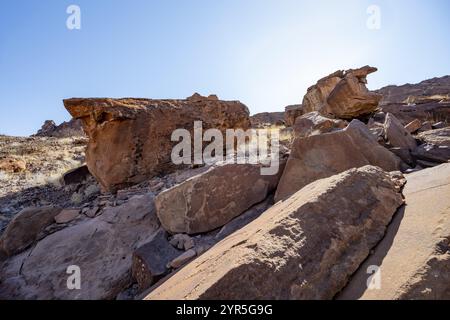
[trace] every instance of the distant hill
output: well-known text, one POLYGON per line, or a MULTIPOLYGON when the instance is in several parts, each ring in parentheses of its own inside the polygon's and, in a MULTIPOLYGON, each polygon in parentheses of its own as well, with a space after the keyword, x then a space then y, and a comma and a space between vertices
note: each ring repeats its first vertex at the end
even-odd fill
POLYGON ((42 137, 54 137, 61 138, 70 137, 85 136, 82 126, 81 120, 72 119, 72 120, 63 123, 57 126, 53 120, 46 120, 40 130, 33 136, 42 137))
POLYGON ((375 91, 376 92, 382 94, 383 98, 381 102, 382 105, 396 103, 407 103, 408 98, 413 97, 422 97, 443 96, 443 98, 447 97, 447 100, 450 94, 450 75, 442 77, 438 78, 438 77, 426 80, 416 84, 407 84, 399 86, 392 85, 384 87, 380 89, 375 91))

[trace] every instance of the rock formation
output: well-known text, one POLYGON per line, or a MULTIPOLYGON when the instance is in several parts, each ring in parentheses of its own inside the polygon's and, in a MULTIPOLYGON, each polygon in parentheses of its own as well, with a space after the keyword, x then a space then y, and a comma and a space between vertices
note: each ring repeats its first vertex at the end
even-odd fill
POLYGON ((357 120, 353 120, 346 129, 320 135, 315 135, 304 138, 297 138, 292 145, 292 150, 276 192, 275 201, 279 201, 288 197, 315 180, 331 176, 352 168, 362 167, 368 164, 378 166, 388 171, 394 171, 400 169, 401 160, 396 156, 385 148, 378 144, 377 140, 363 123, 357 120))
POLYGON ((318 81, 317 84, 309 88, 303 100, 303 107, 305 113, 317 111, 324 115, 328 115, 342 119, 353 119, 374 112, 377 108, 382 96, 378 94, 368 91, 366 87, 367 80, 366 79, 367 75, 376 71, 376 68, 366 66, 359 69, 343 71, 338 71, 318 81))
POLYGON ((321 115, 317 111, 305 114, 301 116, 296 119, 293 127, 294 131, 294 137, 299 138, 306 137, 310 135, 315 135, 334 131, 335 130, 344 129, 348 124, 346 121, 338 119, 333 119, 327 118, 321 115))
POLYGON ((370 257, 361 266, 356 274, 339 297, 341 299, 365 299, 374 300, 409 299, 450 299, 450 261, 449 252, 450 224, 450 164, 444 164, 437 167, 406 175, 407 183, 403 192, 405 196, 406 206, 398 212, 388 229, 386 235, 370 257), (370 266, 375 266, 379 267, 378 289, 368 289, 366 285, 371 275, 367 271, 370 266))
POLYGON ((388 86, 375 91, 383 96, 381 103, 381 107, 385 112, 389 112, 393 114, 405 125, 417 119, 422 123, 426 121, 432 121, 433 123, 442 122, 449 126, 450 112, 450 76, 443 76, 445 77, 429 79, 416 84, 407 84, 400 86, 388 86))
POLYGON ((415 140, 408 131, 397 118, 390 113, 387 113, 385 122, 384 126, 385 134, 385 139, 389 142, 391 146, 395 147, 402 148, 412 151, 418 146, 415 140))
POLYGON ((381 103, 383 105, 408 103, 409 102, 413 103, 420 102, 420 97, 436 97, 437 100, 439 96, 443 98, 450 94, 450 76, 443 76, 445 77, 428 79, 416 84, 407 84, 399 86, 392 85, 384 87, 375 91, 383 96, 381 103))
POLYGON ((64 122, 58 126, 53 120, 46 120, 39 131, 34 136, 41 137, 55 137, 60 138, 81 136, 82 137, 86 136, 82 127, 82 123, 80 120, 72 119, 68 122, 64 122))
POLYGON ((237 300, 268 299, 330 299, 343 288, 350 276, 382 237, 386 227, 396 210, 403 202, 398 186, 392 180, 390 175, 375 167, 368 166, 358 169, 353 169, 335 176, 312 183, 285 201, 278 203, 253 222, 222 241, 196 260, 188 265, 148 295, 146 299, 233 299, 237 300))
POLYGON ((302 105, 291 105, 286 107, 285 108, 285 114, 284 119, 285 117, 285 122, 286 126, 290 127, 294 125, 295 121, 297 118, 305 113, 302 105))
POLYGON ((211 231, 222 226, 254 205, 264 200, 270 192, 276 189, 283 167, 281 167, 277 175, 261 175, 261 166, 249 164, 220 164, 203 173, 159 194, 155 200, 158 216, 164 228, 172 233, 182 233, 193 234, 211 231))
POLYGON ((263 113, 259 113, 254 115, 250 117, 251 127, 254 128, 265 128, 273 126, 280 126, 284 125, 284 118, 285 116, 284 112, 265 112, 263 113))
POLYGON ((413 156, 420 160, 429 161, 437 163, 442 163, 450 161, 450 127, 429 131, 424 132, 419 134, 417 138, 423 142, 423 143, 412 152, 413 156))
POLYGON ((9 299, 110 299, 114 298, 123 290, 132 284, 131 271, 132 253, 136 249, 150 240, 158 229, 159 225, 155 212, 152 194, 135 197, 121 206, 105 209, 101 215, 93 219, 86 220, 73 226, 65 228, 50 235, 41 240, 32 248, 6 261, 0 274, 0 298, 9 299), (79 266, 83 279, 81 290, 67 290, 67 268, 71 266, 79 266))
POLYGON ((164 172, 173 166, 170 158, 173 146, 179 142, 171 142, 171 136, 174 130, 179 129, 193 130, 194 121, 202 121, 204 129, 215 128, 221 130, 229 128, 239 128, 246 129, 250 127, 248 107, 237 101, 219 101, 216 96, 204 97, 196 94, 190 98, 183 100, 116 99, 72 99, 64 100, 65 107, 74 118, 82 120, 84 128, 89 138, 89 142, 86 152, 86 159, 89 170, 106 190, 114 191, 123 187, 138 183, 148 178, 164 172))

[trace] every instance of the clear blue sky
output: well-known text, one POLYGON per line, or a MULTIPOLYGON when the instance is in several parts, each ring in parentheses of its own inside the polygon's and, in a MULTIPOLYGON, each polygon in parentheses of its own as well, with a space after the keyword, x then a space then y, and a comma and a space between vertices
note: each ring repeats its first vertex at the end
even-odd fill
POLYGON ((390 84, 415 83, 427 78, 450 74, 450 0, 385 0, 306 1, 294 0, 90 0, 3 0, 0 9, 0 133, 12 135, 28 135, 34 133, 47 118, 60 122, 70 119, 62 104, 62 99, 72 97, 121 97, 184 98, 196 91, 205 95, 216 92, 221 99, 239 99, 247 105, 252 113, 283 110, 285 105, 300 103, 307 88, 320 78, 336 70, 371 64, 379 68, 379 72, 369 77, 369 87, 375 89, 390 84), (67 8, 71 3, 81 7, 81 30, 66 29, 67 8), (370 4, 377 4, 381 10, 381 30, 369 30, 365 24, 369 16, 366 11, 370 4))

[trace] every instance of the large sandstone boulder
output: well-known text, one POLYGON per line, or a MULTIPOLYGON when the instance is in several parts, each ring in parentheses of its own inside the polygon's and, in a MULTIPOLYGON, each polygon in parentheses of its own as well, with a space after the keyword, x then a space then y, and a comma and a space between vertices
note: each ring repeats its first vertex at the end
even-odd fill
POLYGON ((284 119, 287 127, 290 127, 294 125, 296 119, 300 116, 304 114, 304 109, 302 105, 291 105, 286 107, 285 108, 284 119))
POLYGON ((344 287, 350 277, 369 254, 371 250, 383 236, 386 227, 396 210, 403 202, 399 189, 388 174, 376 167, 367 166, 362 168, 350 170, 335 176, 317 181, 307 186, 285 201, 276 204, 251 223, 223 240, 184 268, 148 295, 146 299, 164 300, 169 299, 228 299, 235 300, 272 299, 330 299, 344 287))
POLYGON ((394 218, 387 230, 386 236, 374 250, 373 254, 363 264, 339 297, 341 299, 387 300, 398 299, 450 299, 450 256, 449 252, 450 226, 450 164, 443 164, 433 168, 406 175, 407 181, 404 191, 406 206, 394 218), (372 275, 368 270, 372 266, 379 267, 379 275, 373 279, 376 286, 368 288, 367 285, 372 275))
POLYGON ((399 86, 392 85, 384 87, 375 91, 384 96, 380 104, 405 103, 409 102, 414 103, 425 99, 423 98, 435 97, 435 100, 439 99, 441 100, 449 95, 450 91, 450 76, 448 75, 443 77, 428 79, 416 84, 407 84, 399 86))
POLYGON ((32 248, 6 261, 0 270, 0 299, 111 299, 132 284, 131 268, 133 251, 151 240, 160 226, 154 210, 153 196, 149 194, 134 197, 121 206, 105 208, 101 215, 93 219, 86 220, 70 227, 65 228, 50 235, 40 241, 32 248), (67 285, 69 276, 67 272, 70 266, 76 266, 80 268, 81 290, 70 290, 67 285))
POLYGON ((301 137, 306 137, 310 135, 314 135, 319 134, 330 132, 341 129, 346 128, 348 124, 346 121, 338 119, 332 119, 322 116, 318 111, 308 113, 297 118, 293 127, 294 133, 294 138, 301 137))
POLYGON ((11 256, 18 253, 36 241, 40 233, 48 226, 54 223, 54 218, 60 213, 62 209, 54 206, 46 206, 44 207, 32 207, 26 208, 14 216, 6 229, 0 238, 0 251, 3 251, 6 255, 11 256))
POLYGON ((384 126, 385 138, 390 144, 393 147, 403 148, 412 151, 418 146, 415 140, 412 136, 399 120, 395 116, 390 113, 387 113, 384 126))
POLYGON ((203 129, 214 128, 223 131, 228 128, 239 128, 246 129, 250 127, 249 114, 247 107, 238 101, 219 101, 216 96, 204 97, 197 94, 185 100, 114 99, 72 99, 64 100, 65 107, 74 118, 82 120, 85 130, 89 137, 89 142, 86 152, 86 159, 89 170, 97 179, 105 189, 111 191, 137 183, 163 172, 172 167, 171 156, 172 148, 179 142, 171 142, 171 136, 174 130, 179 129, 193 130, 194 121, 202 121, 203 129))
POLYGON ((261 166, 252 164, 225 164, 216 165, 207 171, 184 182, 160 193, 155 200, 158 216, 163 227, 171 233, 184 233, 193 234, 205 232, 221 227, 248 209, 253 205, 262 201, 276 188, 283 169, 282 165, 276 175, 261 175, 261 166))
POLYGON ((315 135, 304 138, 298 138, 293 142, 292 150, 276 192, 275 201, 279 201, 288 197, 315 180, 328 177, 352 168, 362 167, 369 164, 381 167, 387 171, 394 171, 400 169, 401 160, 396 156, 378 143, 376 138, 369 130, 365 124, 357 120, 353 120, 346 129, 320 135, 315 135))
POLYGON ((366 78, 368 74, 375 72, 376 68, 366 66, 359 69, 343 71, 338 71, 318 81, 317 84, 309 88, 304 98, 303 103, 304 113, 318 111, 324 115, 329 115, 343 119, 351 119, 374 112, 377 108, 382 96, 369 91, 366 86, 367 82, 366 78))
POLYGON ((284 116, 285 116, 284 112, 262 112, 264 113, 259 113, 254 115, 250 117, 251 127, 254 128, 266 128, 272 126, 280 126, 284 124, 284 116))

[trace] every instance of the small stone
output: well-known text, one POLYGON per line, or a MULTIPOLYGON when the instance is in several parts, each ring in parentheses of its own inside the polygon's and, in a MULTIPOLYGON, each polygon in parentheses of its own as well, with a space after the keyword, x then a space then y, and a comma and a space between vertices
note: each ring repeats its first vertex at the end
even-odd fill
POLYGON ((95 206, 97 207, 94 207, 90 209, 86 212, 85 213, 86 216, 90 218, 94 218, 97 214, 99 210, 99 207, 95 206))
POLYGON ((78 217, 80 212, 79 209, 63 209, 55 218, 55 222, 59 224, 69 223, 70 222, 74 220, 78 217))

